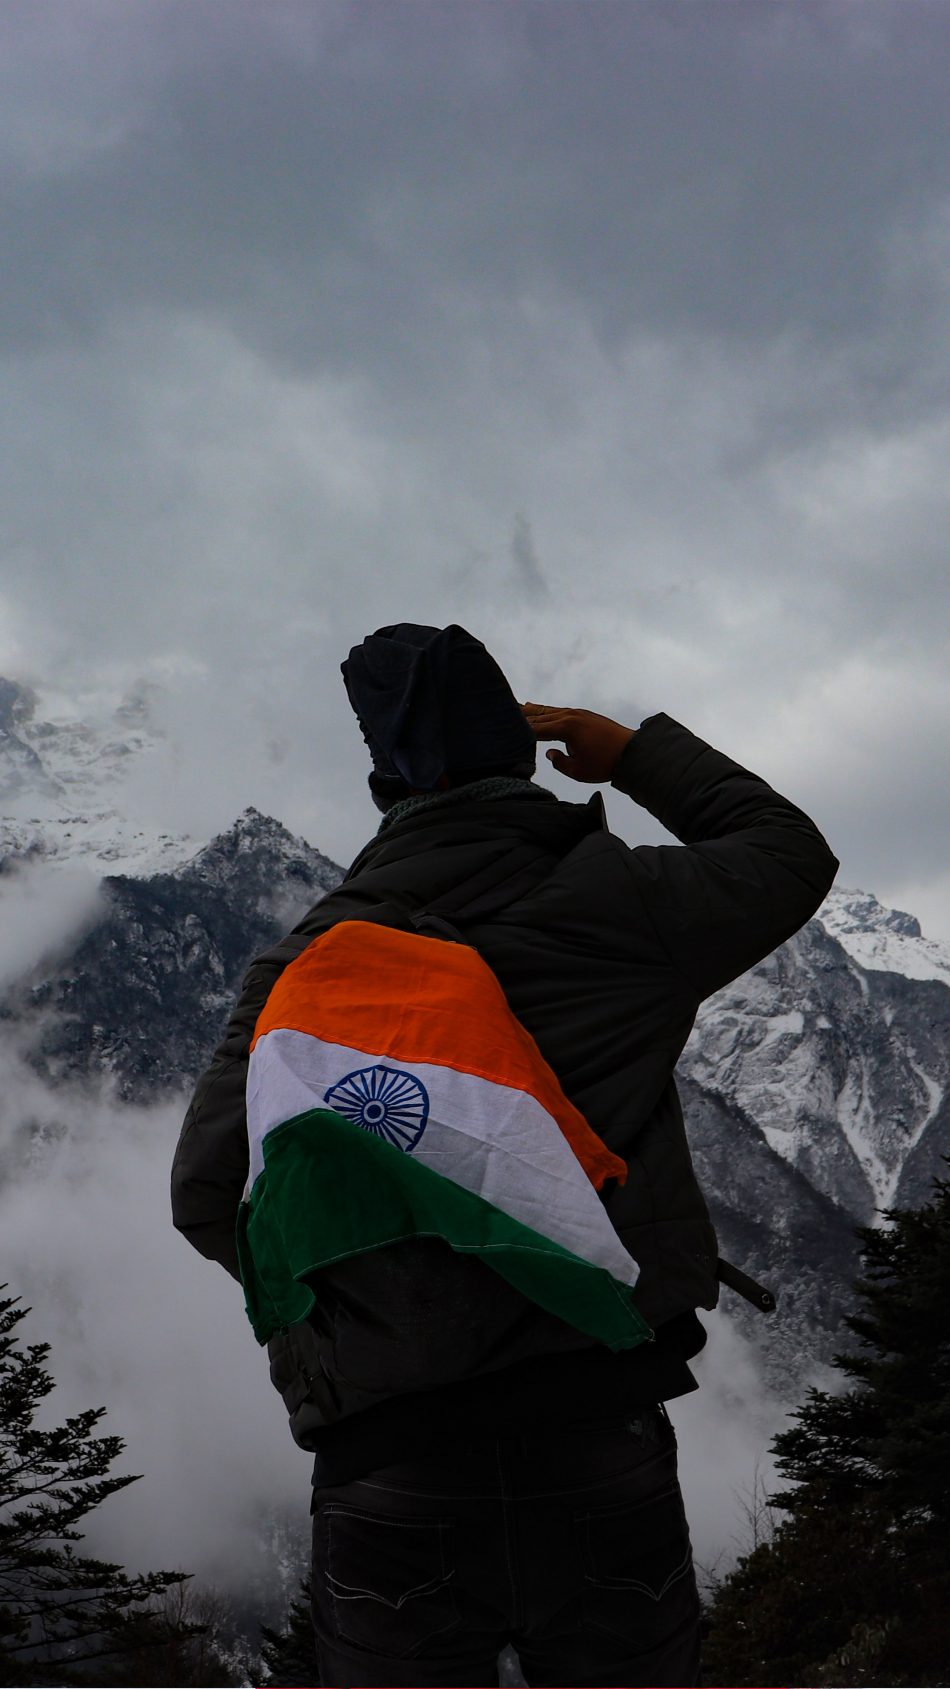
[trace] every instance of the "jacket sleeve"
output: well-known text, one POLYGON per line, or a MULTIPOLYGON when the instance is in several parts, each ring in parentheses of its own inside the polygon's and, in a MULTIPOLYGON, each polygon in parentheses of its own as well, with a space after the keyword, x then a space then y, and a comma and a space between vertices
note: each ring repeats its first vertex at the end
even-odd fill
POLYGON ((244 979, 242 993, 210 1066, 198 1082, 184 1121, 173 1163, 171 1185, 173 1223, 201 1254, 220 1263, 236 1278, 240 1278, 234 1228, 249 1166, 245 1096, 250 1044, 257 1019, 280 972, 310 943, 309 915, 296 930, 253 963, 244 979))
POLYGON ((832 885, 838 864, 818 828, 803 812, 767 784, 663 714, 646 720, 622 753, 611 784, 651 812, 682 845, 623 849, 647 916, 671 962, 700 999, 706 997, 755 964, 791 936, 815 913, 832 885))

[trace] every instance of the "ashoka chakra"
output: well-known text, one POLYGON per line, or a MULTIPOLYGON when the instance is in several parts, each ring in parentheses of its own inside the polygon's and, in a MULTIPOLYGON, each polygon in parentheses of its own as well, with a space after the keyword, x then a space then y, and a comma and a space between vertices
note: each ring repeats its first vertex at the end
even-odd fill
POLYGON ((329 1107, 369 1132, 386 1140, 402 1150, 411 1151, 419 1141, 428 1119, 429 1101, 426 1089, 415 1076, 380 1064, 352 1071, 332 1086, 323 1099, 329 1107))

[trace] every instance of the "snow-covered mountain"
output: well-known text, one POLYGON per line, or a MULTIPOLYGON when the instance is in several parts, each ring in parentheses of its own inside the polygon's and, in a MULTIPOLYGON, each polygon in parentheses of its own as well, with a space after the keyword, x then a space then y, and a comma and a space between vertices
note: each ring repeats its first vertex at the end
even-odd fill
POLYGON ((697 1086, 758 1124, 769 1147, 858 1222, 871 1223, 876 1209, 922 1201, 950 1143, 950 949, 926 941, 912 916, 885 909, 869 894, 835 889, 816 918, 784 946, 704 1004, 680 1065, 697 1086))
POLYGON ((164 747, 149 712, 154 688, 144 682, 132 688, 119 703, 93 701, 80 712, 73 700, 45 693, 41 700, 30 685, 0 677, 0 860, 86 863, 100 871, 119 865, 131 872, 147 873, 183 860, 196 849, 191 838, 141 828, 130 818, 124 798, 130 772, 142 773, 164 747))
POLYGON ((36 1024, 32 1064, 51 1081, 106 1076, 124 1100, 142 1102, 187 1083, 201 1070, 219 1038, 249 960, 279 939, 322 894, 340 881, 343 870, 272 820, 250 808, 230 829, 184 863, 166 872, 146 876, 110 875, 102 883, 102 912, 76 944, 21 984, 7 998, 6 1012, 36 1024))
POLYGON ((838 939, 849 955, 865 970, 897 973, 911 979, 935 979, 950 984, 950 945, 937 943, 923 937, 917 918, 904 912, 885 908, 871 894, 834 888, 820 911, 820 919, 827 932, 838 939))
POLYGON ((853 1304, 851 1285, 859 1267, 855 1227, 880 1223, 882 1209, 926 1201, 934 1176, 945 1176, 950 1128, 950 951, 922 938, 914 917, 884 908, 869 894, 835 889, 812 922, 771 956, 703 1004, 679 1066, 680 1085, 693 1153, 725 1254, 778 1293, 779 1311, 765 1324, 740 1304, 733 1315, 759 1350, 769 1382, 780 1393, 845 1344, 842 1316, 853 1304))
MULTIPOLYGON (((841 1319, 857 1264, 856 1225, 875 1223, 880 1208, 923 1201, 950 1145, 950 948, 926 941, 912 915, 885 909, 866 892, 834 890, 817 917, 777 952, 704 1004, 679 1068, 692 1148, 727 1257, 777 1290, 780 1313, 768 1322, 729 1299, 778 1384, 841 1345, 841 1319)), ((338 882, 343 870, 275 820, 251 810, 201 850, 185 839, 150 838, 127 823, 120 810, 124 768, 155 748, 144 697, 131 701, 98 727, 67 717, 42 721, 29 690, 0 681, 0 776, 5 792, 2 843, 8 872, 26 859, 56 867, 77 857, 105 868, 99 909, 77 938, 15 982, 0 1010, 29 1040, 32 1067, 53 1085, 106 1077, 119 1098, 138 1103, 189 1085, 217 1040, 248 960, 279 937, 315 899, 338 882)))

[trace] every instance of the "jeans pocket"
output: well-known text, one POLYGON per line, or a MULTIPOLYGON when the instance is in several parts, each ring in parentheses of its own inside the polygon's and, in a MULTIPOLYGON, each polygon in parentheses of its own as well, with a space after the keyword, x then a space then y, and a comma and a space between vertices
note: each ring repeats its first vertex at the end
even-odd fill
POLYGON ((698 1602, 688 1528, 678 1483, 674 1482, 645 1497, 628 1499, 587 1511, 576 1517, 584 1576, 582 1603, 585 1625, 626 1641, 635 1652, 644 1652, 659 1645, 698 1613, 698 1602))
POLYGON ((449 1550, 451 1519, 431 1517, 396 1517, 329 1502, 319 1507, 314 1520, 313 1600, 318 1626, 328 1637, 348 1641, 375 1653, 409 1657, 420 1651, 433 1639, 460 1621, 453 1588, 454 1569, 449 1550))

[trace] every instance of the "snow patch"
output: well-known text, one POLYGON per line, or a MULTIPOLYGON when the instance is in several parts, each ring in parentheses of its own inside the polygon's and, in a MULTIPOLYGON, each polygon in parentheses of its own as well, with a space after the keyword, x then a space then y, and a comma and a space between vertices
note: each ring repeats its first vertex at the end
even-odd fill
POLYGON ((869 893, 834 888, 816 916, 830 936, 835 937, 849 955, 863 969, 892 972, 917 980, 936 979, 950 984, 950 945, 925 939, 914 917, 901 911, 887 909, 869 893))
POLYGON ((870 1135, 874 1120, 873 1111, 870 1104, 866 1061, 862 1053, 849 1067, 845 1083, 837 1098, 836 1117, 843 1136, 868 1180, 877 1206, 883 1205, 894 1178, 894 1170, 888 1168, 873 1147, 870 1135))

